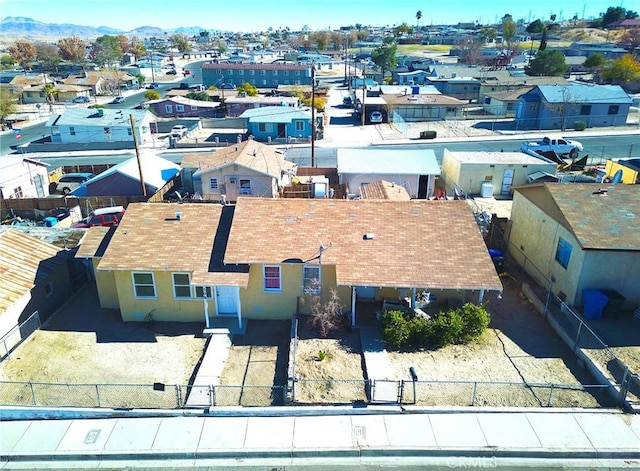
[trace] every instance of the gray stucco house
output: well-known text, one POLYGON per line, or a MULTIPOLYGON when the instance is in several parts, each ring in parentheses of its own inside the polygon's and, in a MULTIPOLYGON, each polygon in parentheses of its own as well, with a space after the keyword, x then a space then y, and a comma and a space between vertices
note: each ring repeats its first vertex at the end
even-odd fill
POLYGON ((206 89, 213 86, 220 88, 222 84, 233 84, 237 86, 247 82, 258 88, 266 88, 277 89, 279 85, 312 85, 312 66, 308 64, 274 63, 265 64, 227 63, 208 63, 202 65, 203 83, 206 89))

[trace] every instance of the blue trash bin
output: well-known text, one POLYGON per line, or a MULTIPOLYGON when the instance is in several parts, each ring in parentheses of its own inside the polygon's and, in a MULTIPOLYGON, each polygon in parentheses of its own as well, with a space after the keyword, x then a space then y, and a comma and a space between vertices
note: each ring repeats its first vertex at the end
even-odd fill
POLYGON ((598 319, 602 317, 604 309, 609 301, 609 298, 606 294, 599 290, 583 290, 583 314, 586 319, 598 319))

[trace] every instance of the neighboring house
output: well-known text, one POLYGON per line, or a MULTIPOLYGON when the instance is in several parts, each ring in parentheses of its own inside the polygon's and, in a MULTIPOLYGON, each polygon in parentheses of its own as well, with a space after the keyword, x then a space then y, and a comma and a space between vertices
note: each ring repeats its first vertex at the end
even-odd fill
POLYGON ((346 185, 347 193, 355 197, 361 195, 361 185, 380 180, 384 180, 403 187, 407 190, 411 198, 428 199, 433 195, 435 187, 435 181, 441 172, 434 151, 429 149, 390 149, 368 148, 363 149, 353 148, 338 148, 337 153, 337 169, 340 183, 346 185))
MULTIPOLYGON (((384 108, 393 121, 396 116, 400 117, 406 122, 431 121, 443 120, 447 118, 457 118, 462 116, 464 108, 467 104, 466 102, 446 95, 439 94, 385 94, 380 97, 385 103, 384 108)), ((369 112, 370 108, 365 100, 365 109, 369 112)))
POLYGON ((278 106, 276 107, 291 107, 296 108, 299 104, 299 100, 297 96, 290 97, 278 96, 237 96, 225 99, 226 116, 236 117, 240 116, 244 111, 257 108, 278 106))
POLYGON ((394 71, 392 74, 392 78, 393 82, 399 85, 416 85, 420 84, 422 85, 428 83, 428 79, 430 75, 427 71, 423 70, 415 70, 414 71, 398 72, 394 71))
MULTIPOLYGON (((54 102, 72 102, 75 98, 82 97, 90 97, 90 89, 87 87, 72 85, 65 85, 55 84, 54 87, 55 92, 54 97, 54 102)), ((36 86, 26 87, 22 89, 21 98, 23 104, 44 103, 48 103, 47 95, 44 91, 44 85, 38 85, 36 86)))
POLYGON ((429 77, 429 83, 435 86, 442 94, 469 102, 477 102, 479 98, 479 93, 481 81, 475 78, 466 76, 457 76, 455 75, 451 77, 429 77))
POLYGON ((90 88, 92 95, 102 95, 115 93, 122 89, 135 88, 139 85, 137 78, 125 72, 114 70, 102 70, 98 71, 84 71, 83 74, 70 76, 61 82, 66 85, 76 85, 90 88))
POLYGON ((598 43, 588 42, 574 42, 569 47, 564 49, 563 53, 568 57, 579 56, 583 56, 587 58, 593 55, 598 54, 602 55, 605 59, 613 59, 611 60, 619 59, 629 52, 615 43, 605 42, 598 43))
POLYGON ((239 195, 276 198, 283 187, 290 184, 292 178, 296 173, 297 165, 284 159, 284 155, 274 148, 250 139, 207 154, 185 154, 182 163, 182 184, 190 191, 199 193, 206 200, 220 201, 224 198, 229 202, 236 201, 239 195))
POLYGON ((499 116, 511 117, 515 116, 518 102, 521 96, 534 88, 532 87, 519 87, 512 90, 507 90, 495 92, 490 92, 485 94, 482 101, 483 110, 488 114, 499 116))
POLYGON ((205 88, 212 86, 219 87, 223 84, 233 84, 237 86, 247 82, 258 88, 266 88, 277 89, 279 85, 312 85, 312 66, 307 64, 273 63, 268 64, 256 63, 252 64, 226 63, 204 63, 202 67, 202 78, 205 88))
MULTIPOLYGON (((72 252, 60 249, 53 245, 30 236, 18 230, 3 225, 0 234, 0 271, 2 278, 0 285, 0 339, 28 318, 37 310, 43 322, 68 299, 72 291, 72 285, 69 264, 73 259, 72 252)), ((18 329, 4 342, 0 344, 0 356, 23 339, 22 332, 18 329)))
POLYGON ((194 100, 179 96, 174 96, 157 100, 153 100, 145 102, 145 106, 152 110, 157 117, 164 118, 193 117, 203 118, 214 117, 220 117, 220 103, 209 101, 204 101, 194 100))
POLYGON ((46 122, 46 127, 50 128, 52 143, 82 143, 105 142, 116 142, 121 141, 133 143, 133 132, 129 116, 133 115, 138 144, 144 144, 152 139, 150 126, 154 118, 152 114, 145 110, 126 110, 126 114, 123 110, 96 108, 80 108, 78 109, 67 109, 61 114, 55 114, 46 122))
POLYGON ((49 196, 49 187, 48 164, 35 160, 16 155, 4 155, 0 160, 0 199, 17 198, 42 198, 49 196))
POLYGON ((548 287, 551 279, 553 292, 570 305, 581 306, 583 289, 614 290, 626 298, 628 306, 634 308, 640 304, 640 291, 637 284, 640 278, 640 193, 636 185, 610 185, 604 187, 592 184, 546 183, 517 188, 514 194, 509 233, 509 253, 524 270, 541 284, 548 287))
MULTIPOLYGON (((269 142, 273 141, 282 142, 293 142, 299 139, 306 140, 310 140, 312 133, 312 128, 311 123, 312 115, 311 110, 307 108, 275 107, 264 107, 245 111, 239 117, 245 119, 247 123, 245 127, 255 140, 263 142, 269 142)), ((321 114, 316 113, 316 139, 322 138, 323 120, 321 114)))
POLYGON ((630 107, 634 101, 619 85, 595 85, 573 84, 562 86, 538 86, 521 96, 516 109, 515 122, 517 129, 561 129, 574 128, 576 121, 584 121, 588 127, 615 126, 626 124, 630 107))
POLYGON ((508 196, 512 195, 514 187, 526 184, 528 176, 537 172, 543 172, 549 174, 556 174, 557 164, 541 156, 537 157, 521 152, 454 152, 444 148, 442 167, 442 177, 445 182, 446 189, 453 195, 456 186, 466 194, 486 197, 495 196, 508 196))
POLYGON ((145 186, 146 196, 151 196, 164 186, 180 172, 180 166, 170 161, 151 153, 140 153, 139 160, 134 157, 113 166, 93 178, 70 193, 75 196, 142 196, 142 180, 145 186), (142 170, 142 178, 140 173, 142 170))
POLYGON ((208 316, 232 316, 242 320, 240 288, 246 288, 249 280, 249 269, 248 265, 224 264, 223 259, 235 207, 231 205, 184 203, 133 203, 128 205, 125 215, 115 231, 89 231, 78 252, 77 257, 91 259, 95 271, 101 308, 119 309, 123 321, 150 321, 208 322, 208 316))

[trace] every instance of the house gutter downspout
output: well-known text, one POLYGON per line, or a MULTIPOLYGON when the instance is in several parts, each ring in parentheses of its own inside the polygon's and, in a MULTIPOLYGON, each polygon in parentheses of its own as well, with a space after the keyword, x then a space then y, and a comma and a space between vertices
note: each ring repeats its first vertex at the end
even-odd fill
POLYGON ((238 324, 239 329, 242 330, 242 326, 241 305, 240 299, 239 288, 236 292, 236 304, 237 308, 238 324))
POLYGON ((484 288, 483 290, 482 288, 479 293, 479 299, 478 303, 481 304, 482 304, 485 292, 484 288))
POLYGON ((206 294, 206 288, 203 288, 204 313, 205 317, 205 323, 206 329, 210 328, 209 316, 208 309, 208 302, 206 294))
POLYGON ((356 297, 356 290, 355 286, 352 286, 351 308, 351 326, 355 328, 355 323, 356 297))

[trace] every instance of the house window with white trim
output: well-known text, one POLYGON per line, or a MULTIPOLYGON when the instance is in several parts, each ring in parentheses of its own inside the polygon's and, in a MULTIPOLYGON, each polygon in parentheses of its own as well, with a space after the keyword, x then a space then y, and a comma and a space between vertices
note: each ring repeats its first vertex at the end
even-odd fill
POLYGON ((266 76, 266 70, 261 70, 261 74, 262 76, 266 76))
POLYGON ((132 275, 134 293, 134 297, 139 298, 156 298, 156 292, 154 276, 152 272, 141 272, 135 273, 135 271, 132 275))
POLYGON ((14 197, 17 198, 22 198, 23 196, 23 191, 20 185, 19 187, 14 188, 13 193, 14 197))
POLYGON ((165 105, 165 112, 168 113, 172 113, 173 111, 173 106, 169 104, 165 105))
POLYGON ((264 292, 281 292, 281 274, 279 266, 263 266, 264 292))
POLYGON ((302 121, 295 121, 295 130, 298 131, 304 131, 304 122, 302 121))
POLYGON ((76 135, 75 127, 71 127, 69 128, 70 134, 71 135, 76 135))
POLYGON ((320 278, 321 274, 320 265, 307 265, 303 267, 303 293, 308 294, 319 294, 321 290, 321 280, 320 278))
POLYGON ((174 298, 191 298, 190 274, 186 273, 173 273, 173 282, 174 298))
POLYGON ((250 75, 255 75, 255 70, 250 70, 250 75))
POLYGON ((193 106, 192 104, 191 109, 192 111, 196 111, 198 108, 198 106, 193 106))
POLYGON ((258 132, 264 133, 265 131, 266 133, 266 123, 258 123, 258 132))
POLYGON ((202 299, 206 296, 207 299, 212 299, 213 295, 212 287, 210 286, 196 286, 195 289, 195 297, 198 298, 202 299))
POLYGON ((240 76, 244 75, 244 71, 245 70, 242 69, 238 70, 238 75, 242 75, 240 76))
POLYGON ((240 179, 240 195, 251 195, 252 193, 251 185, 251 181, 248 179, 240 179))
POLYGON ((184 112, 184 105, 178 104, 176 104, 176 111, 179 112, 184 112))
POLYGON ((218 179, 216 178, 210 178, 209 181, 209 187, 210 191, 217 191, 219 190, 219 186, 218 179))

